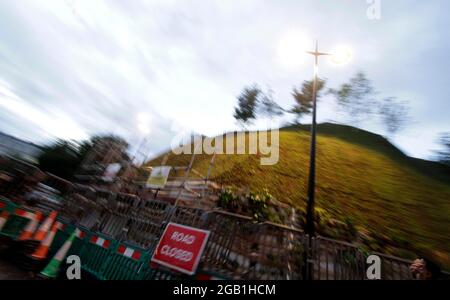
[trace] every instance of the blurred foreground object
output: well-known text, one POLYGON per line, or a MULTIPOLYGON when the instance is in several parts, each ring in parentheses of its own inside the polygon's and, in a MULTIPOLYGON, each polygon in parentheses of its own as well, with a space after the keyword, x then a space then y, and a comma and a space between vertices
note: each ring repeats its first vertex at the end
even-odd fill
POLYGON ((411 265, 410 268, 412 274, 415 279, 424 280, 434 280, 439 279, 440 275, 441 277, 441 272, 439 267, 434 263, 427 259, 426 259, 420 258, 422 259, 415 259, 411 265))

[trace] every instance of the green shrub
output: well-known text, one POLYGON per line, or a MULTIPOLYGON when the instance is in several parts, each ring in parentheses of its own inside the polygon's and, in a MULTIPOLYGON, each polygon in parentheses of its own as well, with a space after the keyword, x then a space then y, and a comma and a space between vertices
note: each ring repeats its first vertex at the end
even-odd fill
POLYGON ((235 195, 231 189, 227 188, 222 190, 221 190, 219 194, 218 205, 220 207, 230 211, 235 212, 239 209, 239 197, 235 195))
POLYGON ((252 217, 257 221, 261 222, 269 220, 269 210, 268 205, 273 196, 266 190, 268 189, 264 189, 260 192, 251 192, 246 195, 246 199, 249 207, 250 212, 252 213, 252 217))

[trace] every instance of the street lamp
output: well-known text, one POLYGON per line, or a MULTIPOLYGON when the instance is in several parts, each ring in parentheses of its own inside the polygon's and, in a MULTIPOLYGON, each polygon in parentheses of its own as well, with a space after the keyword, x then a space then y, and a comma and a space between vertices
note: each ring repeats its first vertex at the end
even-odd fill
POLYGON ((308 197, 306 215, 306 225, 305 232, 311 236, 315 233, 314 222, 315 189, 315 168, 316 146, 316 110, 317 90, 318 68, 318 60, 319 56, 330 56, 333 63, 338 64, 344 64, 352 57, 351 52, 349 48, 342 46, 338 47, 331 53, 327 53, 319 52, 318 47, 318 43, 316 40, 315 51, 307 51, 307 53, 314 56, 314 72, 312 100, 313 104, 311 132, 310 161, 308 184, 308 197))

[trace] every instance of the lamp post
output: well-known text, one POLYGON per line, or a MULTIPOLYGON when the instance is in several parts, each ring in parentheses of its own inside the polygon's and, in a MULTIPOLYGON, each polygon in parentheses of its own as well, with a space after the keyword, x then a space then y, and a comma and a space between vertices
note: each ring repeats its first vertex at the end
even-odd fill
POLYGON ((332 53, 319 52, 318 47, 318 43, 316 40, 315 51, 307 51, 307 53, 314 56, 314 71, 312 100, 313 104, 312 117, 311 134, 310 157, 310 161, 308 183, 308 197, 306 215, 306 223, 305 232, 311 236, 315 234, 314 217, 315 195, 315 169, 316 147, 316 117, 317 95, 318 67, 318 60, 320 56, 332 56, 333 63, 342 64, 348 61, 351 57, 350 50, 343 47, 338 48, 332 53))
POLYGON ((318 68, 318 60, 319 56, 331 55, 328 53, 322 53, 318 51, 318 43, 316 40, 315 51, 307 51, 307 53, 314 56, 314 71, 312 100, 313 104, 312 117, 311 134, 310 157, 310 161, 308 183, 308 197, 306 215, 306 226, 305 231, 311 236, 315 233, 314 222, 314 216, 315 194, 315 167, 316 145, 316 112, 317 90, 318 68))

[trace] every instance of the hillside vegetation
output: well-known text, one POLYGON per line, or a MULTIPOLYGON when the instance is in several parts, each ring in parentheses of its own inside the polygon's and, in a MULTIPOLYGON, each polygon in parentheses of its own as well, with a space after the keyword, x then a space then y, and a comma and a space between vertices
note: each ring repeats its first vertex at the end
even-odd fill
MULTIPOLYGON (((357 233, 355 239, 364 238, 365 244, 370 249, 407 257, 411 252, 424 251, 448 267, 450 263, 450 175, 448 167, 432 162, 411 158, 405 155, 381 136, 349 126, 325 123, 318 125, 316 187, 316 201, 317 211, 322 219, 326 219, 327 224, 351 224, 357 233)), ((267 188, 276 199, 292 205, 302 214, 306 206, 310 139, 308 126, 292 126, 280 130, 280 151, 278 163, 272 166, 261 166, 259 155, 217 155, 212 173, 211 179, 228 186, 249 187, 252 191, 267 188)), ((210 162, 211 155, 196 155, 194 169, 205 174, 210 162)), ((171 154, 167 164, 174 166, 188 165, 190 155, 177 155, 171 154)), ((153 166, 161 163, 162 155, 148 163, 153 166)), ((323 231, 321 234, 339 238, 330 231, 323 231)))

